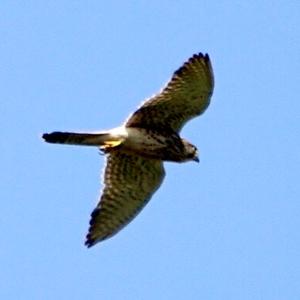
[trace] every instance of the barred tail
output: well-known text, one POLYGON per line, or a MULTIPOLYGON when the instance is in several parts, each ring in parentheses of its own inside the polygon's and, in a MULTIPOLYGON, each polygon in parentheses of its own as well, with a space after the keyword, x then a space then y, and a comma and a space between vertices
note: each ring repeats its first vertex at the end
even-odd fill
POLYGON ((120 136, 114 136, 109 133, 83 133, 61 132, 54 132, 50 133, 45 133, 42 137, 47 143, 53 143, 75 145, 96 146, 105 148, 108 147, 113 147, 118 145, 123 142, 124 138, 120 136))

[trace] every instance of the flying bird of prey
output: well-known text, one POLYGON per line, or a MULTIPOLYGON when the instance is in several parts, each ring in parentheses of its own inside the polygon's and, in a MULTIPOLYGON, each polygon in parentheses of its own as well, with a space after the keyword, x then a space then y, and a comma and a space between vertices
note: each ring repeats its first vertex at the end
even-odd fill
POLYGON ((196 147, 178 135, 180 131, 186 122, 204 112, 210 102, 214 84, 212 67, 208 54, 199 53, 194 55, 177 70, 164 88, 156 95, 145 101, 125 122, 122 126, 104 132, 90 133, 55 132, 43 134, 44 140, 49 143, 92 146, 98 147, 106 156, 106 164, 104 172, 104 185, 99 202, 91 215, 90 225, 85 244, 89 247, 116 234, 138 214, 161 184, 165 175, 163 161, 183 162, 190 161, 199 161, 196 147))

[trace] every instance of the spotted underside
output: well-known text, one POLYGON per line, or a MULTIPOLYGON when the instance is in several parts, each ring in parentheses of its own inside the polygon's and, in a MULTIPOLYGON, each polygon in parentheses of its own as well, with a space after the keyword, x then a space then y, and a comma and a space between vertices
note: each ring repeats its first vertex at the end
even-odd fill
MULTIPOLYGON (((109 155, 107 161, 104 177, 104 188, 98 205, 91 215, 90 227, 86 242, 86 246, 91 246, 97 242, 107 238, 115 234, 134 218, 139 211, 143 208, 160 185, 164 176, 162 161, 143 158, 142 156, 136 155, 129 155, 118 151, 109 155)), ((212 94, 214 82, 212 69, 208 54, 204 55, 201 53, 192 57, 180 68, 175 72, 170 80, 161 92, 143 103, 141 107, 131 115, 125 124, 126 127, 146 128, 166 132, 179 132, 180 130, 187 121, 203 113, 210 103, 210 98, 212 94)))
POLYGON ((90 247, 95 243, 114 235, 136 216, 149 200, 154 192, 158 189, 162 182, 165 174, 162 161, 158 160, 146 159, 140 156, 131 155, 117 151, 108 155, 104 175, 104 187, 99 204, 94 210, 91 217, 89 232, 87 236, 86 245, 90 247))
POLYGON ((127 120, 124 125, 109 131, 93 133, 53 132, 42 135, 45 141, 51 143, 92 146, 97 146, 107 157, 104 173, 103 188, 98 205, 91 214, 90 226, 86 239, 86 244, 89 248, 96 243, 114 235, 134 218, 148 202, 153 194, 160 187, 165 174, 163 166, 163 161, 167 160, 179 162, 198 159, 197 148, 180 137, 179 133, 186 122, 204 112, 210 102, 214 84, 213 72, 209 56, 200 53, 194 55, 177 70, 164 88, 157 94, 144 102, 127 120))
MULTIPOLYGON (((129 155, 118 151, 108 155, 104 178, 104 188, 98 205, 92 213, 91 218, 89 232, 87 236, 86 245, 91 246, 97 242, 107 238, 115 234, 134 218, 139 211, 143 208, 160 185, 164 176, 162 161, 143 158, 142 156, 136 155, 129 155)), ((142 104, 140 108, 130 116, 125 125, 126 127, 147 128, 169 132, 179 132, 185 123, 189 120, 203 113, 209 105, 214 83, 212 68, 208 55, 203 55, 201 53, 192 57, 180 68, 174 73, 171 79, 162 91, 142 104)))
POLYGON ((214 81, 211 63, 208 54, 204 55, 201 53, 192 57, 181 67, 175 72, 170 80, 160 93, 145 101, 140 108, 129 117, 126 123, 126 127, 156 128, 163 130, 170 130, 179 132, 186 122, 195 117, 203 113, 209 105, 211 96, 213 91, 214 81))

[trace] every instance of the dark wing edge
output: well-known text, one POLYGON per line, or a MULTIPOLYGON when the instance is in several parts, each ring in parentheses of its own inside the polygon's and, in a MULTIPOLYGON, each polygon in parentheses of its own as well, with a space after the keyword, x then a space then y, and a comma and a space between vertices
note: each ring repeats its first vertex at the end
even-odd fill
POLYGON ((110 238, 118 232, 132 220, 142 209, 148 202, 153 194, 160 186, 165 175, 162 161, 156 160, 146 159, 140 156, 126 154, 121 152, 115 152, 108 155, 104 175, 104 188, 98 204, 91 215, 90 225, 85 244, 88 248, 103 240, 110 238))
POLYGON ((174 131, 180 131, 184 124, 189 120, 203 113, 209 105, 214 86, 214 77, 211 62, 208 54, 199 53, 194 55, 177 70, 174 73, 171 79, 163 89, 156 95, 145 101, 138 110, 129 117, 125 125, 129 127, 160 128, 170 129, 174 131))

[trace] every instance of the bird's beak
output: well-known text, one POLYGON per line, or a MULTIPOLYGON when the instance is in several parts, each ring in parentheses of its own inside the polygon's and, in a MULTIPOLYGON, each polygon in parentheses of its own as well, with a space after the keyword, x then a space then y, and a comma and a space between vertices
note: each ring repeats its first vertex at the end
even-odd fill
POLYGON ((195 157, 194 155, 193 161, 197 162, 198 164, 200 161, 198 155, 196 155, 195 157))

